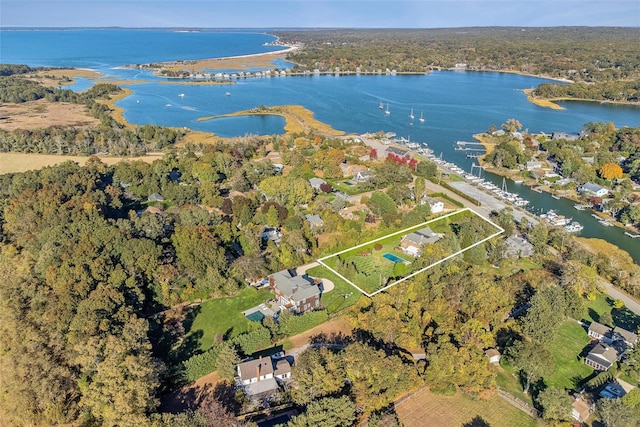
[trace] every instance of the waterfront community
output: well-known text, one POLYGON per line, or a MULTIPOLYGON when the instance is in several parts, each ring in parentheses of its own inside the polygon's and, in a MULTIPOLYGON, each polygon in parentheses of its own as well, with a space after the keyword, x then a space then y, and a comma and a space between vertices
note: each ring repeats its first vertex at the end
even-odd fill
MULTIPOLYGON (((22 162, 44 153, 57 157, 0 174, 0 281, 0 424, 259 426, 542 425, 574 422, 583 425, 630 425, 638 419, 640 284, 638 257, 638 127, 578 121, 584 114, 540 109, 526 100, 523 85, 548 83, 549 79, 466 71, 469 65, 460 61, 421 73, 328 67, 319 60, 317 69, 305 69, 306 41, 290 51, 196 63, 169 57, 110 71, 115 78, 62 72, 3 65, 0 114, 2 161, 22 162), (471 92, 436 91, 444 83, 477 86, 486 97, 499 93, 507 106, 490 116, 470 115, 457 121, 471 92), (531 133, 513 114, 530 111, 531 133), (225 84, 175 84, 179 79, 217 81, 225 84), (615 238, 591 239, 594 228, 615 238), (170 60, 174 75, 160 72, 170 60), (538 196, 552 204, 540 208, 538 196)), ((578 106, 592 116, 616 117, 605 105, 578 106)), ((638 117, 623 108, 620 117, 629 122, 638 117)))

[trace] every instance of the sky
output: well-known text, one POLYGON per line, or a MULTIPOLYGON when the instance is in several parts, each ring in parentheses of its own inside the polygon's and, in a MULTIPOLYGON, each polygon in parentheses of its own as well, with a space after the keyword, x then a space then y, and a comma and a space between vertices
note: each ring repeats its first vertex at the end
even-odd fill
POLYGON ((152 27, 229 28, 289 28, 312 27, 347 28, 434 28, 484 26, 544 27, 551 26, 609 26, 640 27, 640 0, 607 0, 603 1, 581 0, 458 0, 385 0, 187 0, 183 1, 169 0, 65 0, 0 0, 0 27, 152 27))

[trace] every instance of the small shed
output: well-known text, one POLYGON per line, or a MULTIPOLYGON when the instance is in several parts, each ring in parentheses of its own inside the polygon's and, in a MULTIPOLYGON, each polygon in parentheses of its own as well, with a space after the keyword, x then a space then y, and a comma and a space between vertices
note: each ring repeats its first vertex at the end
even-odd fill
POLYGON ((485 350, 485 355, 489 358, 489 363, 494 364, 499 364, 501 357, 501 353, 496 349, 492 348, 485 350))

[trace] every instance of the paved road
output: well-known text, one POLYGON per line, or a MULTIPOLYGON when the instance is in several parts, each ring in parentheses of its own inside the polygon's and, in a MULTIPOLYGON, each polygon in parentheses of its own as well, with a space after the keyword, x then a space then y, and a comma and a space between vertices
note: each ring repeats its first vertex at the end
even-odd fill
POLYGON ((628 309, 640 317, 640 303, 635 299, 621 290, 613 286, 611 283, 604 280, 602 280, 598 283, 603 286, 610 297, 615 299, 619 299, 623 301, 628 309))

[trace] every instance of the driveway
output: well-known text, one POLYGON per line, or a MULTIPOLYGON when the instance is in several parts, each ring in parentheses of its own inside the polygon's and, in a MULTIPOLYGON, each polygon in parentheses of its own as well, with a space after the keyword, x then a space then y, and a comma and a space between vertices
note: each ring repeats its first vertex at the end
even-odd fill
MULTIPOLYGON (((296 271, 298 275, 302 275, 306 274, 306 271, 312 268, 316 267, 320 265, 318 262, 314 262, 303 266, 299 266, 296 270, 296 271)), ((323 285, 323 293, 327 293, 334 289, 335 285, 334 284, 331 280, 325 278, 321 278, 323 285)))

